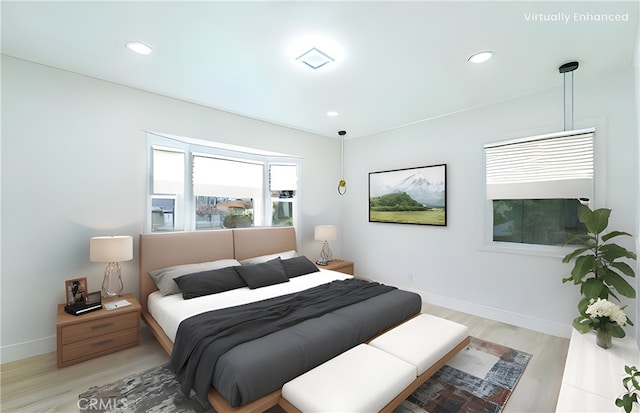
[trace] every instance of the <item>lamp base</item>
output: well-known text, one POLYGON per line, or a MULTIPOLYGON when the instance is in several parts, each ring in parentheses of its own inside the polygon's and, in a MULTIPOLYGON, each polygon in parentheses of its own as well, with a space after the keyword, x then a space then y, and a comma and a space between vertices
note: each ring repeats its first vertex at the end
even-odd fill
POLYGON ((120 296, 124 288, 123 283, 121 276, 121 268, 119 264, 120 263, 112 262, 107 265, 105 270, 104 277, 102 285, 102 296, 107 298, 120 296))
POLYGON ((330 247, 328 241, 324 241, 320 255, 320 260, 318 261, 326 263, 322 265, 325 265, 332 260, 332 252, 330 247))

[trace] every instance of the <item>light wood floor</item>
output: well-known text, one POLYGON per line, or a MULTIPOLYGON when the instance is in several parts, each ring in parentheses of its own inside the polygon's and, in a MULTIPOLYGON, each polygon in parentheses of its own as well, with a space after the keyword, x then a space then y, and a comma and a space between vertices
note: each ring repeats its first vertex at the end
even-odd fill
MULTIPOLYGON (((91 386, 106 384, 135 373, 166 363, 169 358, 147 329, 143 326, 140 346, 57 370, 55 352, 1 365, 0 374, 1 389, 0 412, 78 412, 77 397, 91 386)), ((467 325, 473 336, 504 345, 533 354, 531 361, 505 408, 504 413, 545 412, 555 412, 569 340, 552 336, 435 306, 424 304, 423 311, 467 325)))

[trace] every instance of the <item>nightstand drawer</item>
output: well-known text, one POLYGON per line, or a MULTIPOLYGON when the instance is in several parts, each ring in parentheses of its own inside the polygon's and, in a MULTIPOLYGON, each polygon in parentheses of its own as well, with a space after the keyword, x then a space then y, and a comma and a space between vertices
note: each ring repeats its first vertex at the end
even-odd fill
POLYGON ((131 328, 126 330, 111 334, 99 336, 94 338, 81 341, 63 346, 61 350, 62 352, 62 363, 66 363, 72 360, 89 356, 138 342, 138 328, 131 328))
POLYGON ((335 271, 345 273, 350 275, 354 275, 354 263, 355 262, 341 259, 334 259, 330 261, 325 265, 320 265, 316 263, 319 269, 323 269, 335 271))
POLYGON ((344 273, 352 275, 354 274, 354 266, 353 264, 349 264, 338 268, 332 269, 335 271, 344 273))
POLYGON ((87 321, 65 326, 62 329, 62 344, 65 345, 101 336, 106 335, 138 326, 138 312, 130 312, 126 313, 87 321))

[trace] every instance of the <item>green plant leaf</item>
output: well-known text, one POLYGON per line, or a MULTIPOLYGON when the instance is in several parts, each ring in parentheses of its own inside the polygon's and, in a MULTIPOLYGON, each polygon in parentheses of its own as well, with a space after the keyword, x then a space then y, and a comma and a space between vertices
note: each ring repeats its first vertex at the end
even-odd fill
POLYGON ((589 232, 595 234, 599 234, 605 230, 608 225, 611 209, 602 208, 592 211, 586 206, 582 205, 582 208, 579 207, 579 214, 586 226, 589 232))
POLYGON ((579 316, 573 320, 573 327, 579 332, 583 334, 584 334, 592 330, 592 327, 590 323, 591 319, 581 316, 579 316))
POLYGON ((601 279, 591 278, 582 283, 580 290, 584 297, 588 299, 594 299, 599 297, 603 289, 604 285, 603 281, 601 279))
POLYGON ((590 303, 590 299, 586 297, 584 297, 579 301, 578 306, 579 313, 584 317, 582 318, 589 318, 587 314, 586 315, 586 310, 588 306, 590 303))
POLYGON ((635 277, 635 272, 631 266, 624 262, 614 262, 610 264, 610 265, 615 268, 622 272, 624 274, 631 277, 635 277))
POLYGON ((585 252, 586 251, 588 251, 592 248, 587 247, 583 247, 577 249, 563 257, 562 262, 566 263, 570 262, 573 258, 585 252))
POLYGON ((633 407, 633 403, 637 401, 636 395, 634 393, 633 395, 629 394, 625 394, 620 398, 616 399, 615 404, 617 407, 621 407, 626 411, 624 412, 629 413, 632 411, 633 407))
POLYGON ((605 289, 607 289, 607 293, 608 295, 604 297, 601 296, 600 298, 608 299, 609 296, 613 297, 613 298, 619 302, 621 301, 619 297, 605 284, 605 289))
POLYGON ((601 238, 603 242, 605 242, 612 238, 623 235, 630 236, 632 235, 628 233, 621 231, 613 231, 601 237, 601 238))
POLYGON ((594 255, 584 255, 577 258, 575 262, 574 267, 571 273, 575 283, 577 284, 581 282, 585 275, 591 272, 595 272, 596 260, 594 255))
POLYGON ((636 259, 636 254, 616 244, 604 244, 599 247, 599 250, 603 258, 609 262, 611 262, 619 258, 625 258, 636 259))
POLYGON ((611 330, 611 334, 613 337, 620 338, 624 338, 626 334, 623 328, 617 324, 613 324, 610 330, 611 330))
POLYGON ((620 275, 609 268, 606 272, 602 279, 605 283, 610 285, 618 292, 622 295, 628 298, 635 298, 636 294, 635 289, 620 275))
POLYGON ((625 373, 629 374, 627 375, 632 375, 635 373, 639 373, 636 366, 629 365, 625 365, 625 373))

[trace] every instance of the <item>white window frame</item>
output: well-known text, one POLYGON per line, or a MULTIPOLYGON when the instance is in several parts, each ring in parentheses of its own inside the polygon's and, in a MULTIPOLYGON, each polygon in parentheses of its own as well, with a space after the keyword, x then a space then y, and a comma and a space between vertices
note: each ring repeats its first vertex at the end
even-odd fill
MULTIPOLYGON (((483 219, 480 224, 478 250, 486 252, 563 258, 568 253, 576 248, 568 246, 554 246, 531 244, 500 242, 493 242, 493 205, 487 194, 487 187, 485 166, 486 160, 483 146, 482 150, 483 170, 482 176, 483 192, 483 219)), ((576 130, 593 129, 594 133, 594 183, 593 196, 589 203, 590 208, 602 208, 606 203, 606 117, 597 117, 576 122, 576 130)), ((515 134, 511 136, 527 136, 531 138, 549 134, 548 129, 515 134)))
POLYGON ((218 158, 222 158, 259 163, 263 165, 262 208, 261 215, 257 221, 254 216, 255 226, 272 226, 271 204, 272 200, 271 191, 269 185, 269 164, 288 164, 296 166, 298 183, 293 200, 293 224, 294 228, 299 228, 299 209, 301 192, 302 159, 297 156, 278 153, 214 142, 162 134, 147 131, 148 167, 147 204, 145 226, 145 232, 152 232, 152 198, 162 197, 152 192, 153 184, 153 148, 184 150, 185 158, 184 196, 176 198, 174 217, 174 231, 196 231, 195 206, 195 198, 192 179, 193 161, 193 155, 206 155, 218 158))

